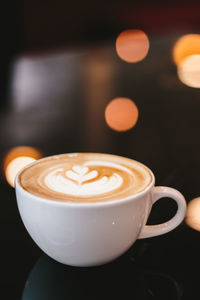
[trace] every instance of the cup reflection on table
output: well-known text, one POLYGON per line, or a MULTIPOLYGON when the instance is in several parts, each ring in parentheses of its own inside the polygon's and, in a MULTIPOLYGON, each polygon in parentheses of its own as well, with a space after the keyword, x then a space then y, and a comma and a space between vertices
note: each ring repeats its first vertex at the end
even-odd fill
POLYGON ((180 285, 175 279, 168 275, 163 273, 138 267, 125 256, 124 256, 116 261, 103 266, 90 268, 80 268, 67 266, 56 262, 44 254, 39 259, 31 271, 28 277, 23 291, 22 300, 47 300, 86 299, 113 299, 116 297, 119 299, 142 299, 166 300, 181 299, 182 295, 182 290, 180 285))

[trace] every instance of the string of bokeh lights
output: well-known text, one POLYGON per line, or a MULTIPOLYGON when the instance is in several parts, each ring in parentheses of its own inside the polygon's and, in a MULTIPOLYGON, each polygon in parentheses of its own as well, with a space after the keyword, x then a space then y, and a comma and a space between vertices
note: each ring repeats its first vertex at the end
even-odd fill
MULTIPOLYGON (((105 109, 105 120, 108 126, 112 129, 119 132, 123 132, 132 129, 136 125, 138 118, 139 112, 136 103, 132 99, 121 97, 117 97, 109 102, 105 109)), ((116 45, 116 52, 121 59, 127 63, 137 63, 143 60, 147 56, 149 49, 150 44, 148 37, 142 30, 136 29, 129 29, 120 33, 117 37, 115 47, 116 45)))
MULTIPOLYGON (((191 88, 200 88, 200 34, 187 34, 180 37, 176 42, 173 48, 172 52, 173 60, 177 67, 177 74, 180 81, 185 85, 191 88)), ((187 225, 196 230, 200 232, 200 197, 196 197, 188 202, 186 216, 185 220, 187 225)))
MULTIPOLYGON (((180 37, 176 42, 172 50, 173 61, 177 67, 177 75, 180 81, 185 85, 191 88, 200 88, 200 34, 187 34, 180 37)), ((139 30, 126 30, 117 36, 116 45, 116 52, 121 59, 128 63, 132 63, 139 62, 147 56, 149 49, 149 41, 147 35, 143 32, 139 30)), ((105 112, 105 118, 109 127, 117 131, 125 131, 134 127, 137 122, 139 112, 135 103, 131 99, 123 98, 116 98, 107 105, 105 112)), ((189 201, 185 220, 188 226, 196 230, 200 231, 200 197, 198 197, 189 201)))

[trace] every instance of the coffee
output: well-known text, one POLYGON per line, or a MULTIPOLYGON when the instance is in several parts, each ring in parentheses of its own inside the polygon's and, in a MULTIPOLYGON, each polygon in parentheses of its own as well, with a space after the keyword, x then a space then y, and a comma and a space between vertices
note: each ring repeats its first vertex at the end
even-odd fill
POLYGON ((65 154, 52 156, 39 160, 32 164, 24 168, 18 177, 18 183, 28 192, 37 196, 51 200, 66 202, 97 202, 113 200, 119 200, 142 191, 152 182, 152 176, 150 172, 145 166, 140 163, 130 159, 118 156, 108 154, 90 153, 75 153, 73 154, 65 154))

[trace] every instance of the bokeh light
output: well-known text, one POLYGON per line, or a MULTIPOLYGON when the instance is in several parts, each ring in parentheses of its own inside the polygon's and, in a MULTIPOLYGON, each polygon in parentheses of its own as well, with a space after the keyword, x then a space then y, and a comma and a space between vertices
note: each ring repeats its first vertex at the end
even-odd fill
POLYGON ((129 63, 134 63, 138 62, 142 60, 147 56, 149 49, 149 40, 147 36, 142 30, 131 29, 123 31, 119 34, 116 40, 116 50, 119 57, 123 60, 129 63))
POLYGON ((187 57, 193 55, 200 54, 200 34, 187 34, 178 39, 174 46, 173 51, 173 59, 176 65, 178 65, 187 57))
POLYGON ((187 207, 186 216, 185 220, 188 225, 192 228, 196 230, 200 231, 200 197, 196 197, 198 198, 195 198, 189 202, 187 207))
POLYGON ((138 118, 138 109, 136 105, 131 99, 127 98, 116 98, 107 104, 105 111, 105 119, 108 126, 112 129, 120 132, 129 130, 130 129, 134 127, 137 122, 138 118))
POLYGON ((17 174, 20 170, 28 164, 42 157, 42 154, 36 149, 32 147, 24 146, 21 146, 13 148, 6 154, 4 161, 4 170, 6 179, 9 184, 13 187, 14 187, 14 181, 17 174))
POLYGON ((177 70, 178 76, 181 82, 190 87, 196 88, 200 88, 200 55, 192 55, 185 58, 178 67, 177 70))

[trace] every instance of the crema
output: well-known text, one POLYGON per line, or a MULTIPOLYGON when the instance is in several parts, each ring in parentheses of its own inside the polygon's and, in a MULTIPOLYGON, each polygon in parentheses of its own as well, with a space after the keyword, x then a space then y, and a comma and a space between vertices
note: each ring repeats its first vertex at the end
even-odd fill
POLYGON ((19 183, 26 191, 46 199, 58 201, 81 202, 96 202, 122 199, 129 196, 140 192, 146 189, 151 182, 152 178, 150 171, 142 164, 131 159, 108 154, 90 153, 75 153, 73 154, 65 154, 48 157, 37 161, 29 166, 25 167, 19 175, 18 178, 19 183))

